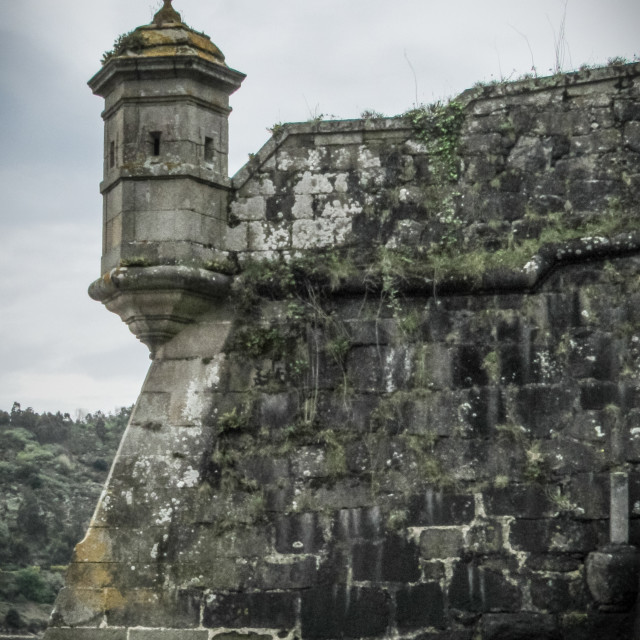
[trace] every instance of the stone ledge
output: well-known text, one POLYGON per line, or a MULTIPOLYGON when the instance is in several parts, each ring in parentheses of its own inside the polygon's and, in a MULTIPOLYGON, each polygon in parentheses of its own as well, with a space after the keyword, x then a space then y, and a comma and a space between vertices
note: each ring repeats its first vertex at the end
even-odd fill
POLYGON ((170 340, 186 326, 195 322, 197 318, 227 296, 230 288, 231 277, 194 267, 164 265, 149 267, 122 267, 111 270, 90 285, 89 294, 91 298, 102 303, 111 311, 120 316, 137 338, 149 347, 153 357, 156 348, 170 340))

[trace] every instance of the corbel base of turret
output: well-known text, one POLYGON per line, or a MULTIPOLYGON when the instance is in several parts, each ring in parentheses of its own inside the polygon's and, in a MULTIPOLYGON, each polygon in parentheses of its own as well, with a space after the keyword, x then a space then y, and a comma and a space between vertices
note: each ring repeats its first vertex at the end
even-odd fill
POLYGON ((156 349, 170 340, 187 326, 194 323, 199 316, 208 311, 228 295, 231 283, 231 277, 198 268, 172 265, 146 267, 122 267, 111 270, 90 285, 89 294, 91 298, 102 303, 124 321, 135 336, 149 348, 153 358, 156 349))

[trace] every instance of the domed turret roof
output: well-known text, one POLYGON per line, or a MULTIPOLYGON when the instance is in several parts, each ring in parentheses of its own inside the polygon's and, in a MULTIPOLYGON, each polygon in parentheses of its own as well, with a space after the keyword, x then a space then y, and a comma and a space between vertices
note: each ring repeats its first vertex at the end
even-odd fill
POLYGON ((104 63, 115 57, 134 57, 187 56, 196 56, 221 65, 225 65, 225 57, 218 47, 211 41, 209 37, 192 29, 183 23, 180 15, 171 5, 171 0, 164 0, 164 5, 155 15, 151 24, 139 27, 130 33, 120 37, 116 42, 112 51, 105 55, 104 63))

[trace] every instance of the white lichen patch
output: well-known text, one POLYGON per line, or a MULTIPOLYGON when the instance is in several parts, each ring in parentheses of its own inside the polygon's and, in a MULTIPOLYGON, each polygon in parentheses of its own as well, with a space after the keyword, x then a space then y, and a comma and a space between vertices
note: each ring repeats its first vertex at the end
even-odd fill
POLYGON ((248 238, 249 248, 253 251, 276 251, 289 248, 290 243, 289 228, 286 226, 277 226, 273 224, 268 225, 262 222, 254 222, 249 225, 248 234, 248 238))
POLYGON ((241 200, 231 203, 231 215, 239 220, 246 221, 264 220, 266 213, 266 201, 264 197, 260 196, 254 196, 256 197, 245 198, 241 200))
POLYGON ((336 244, 343 244, 352 227, 351 219, 343 217, 332 220, 323 219, 313 220, 298 220, 293 223, 293 244, 296 249, 303 249, 324 247, 336 244))
POLYGON ((187 487, 192 488, 199 484, 199 472, 191 467, 183 472, 182 477, 175 485, 179 488, 187 487))
POLYGON ((308 151, 307 164, 308 168, 313 171, 313 170, 317 170, 320 168, 322 157, 322 155, 319 149, 311 149, 308 151))
POLYGON ((329 176, 321 174, 313 174, 307 170, 295 186, 293 190, 295 194, 308 195, 327 193, 331 193, 333 189, 329 176))
POLYGON ((163 507, 158 510, 155 519, 155 524, 159 526, 167 524, 170 522, 173 514, 173 509, 170 507, 163 507))
POLYGON ((220 382, 220 371, 224 358, 224 354, 217 354, 209 364, 205 365, 205 387, 211 390, 215 390, 218 386, 220 382))
POLYGON ((327 218, 335 218, 348 217, 350 218, 362 212, 363 208, 360 203, 350 198, 347 202, 343 202, 337 199, 334 199, 326 204, 322 212, 322 217, 327 218))
POLYGON ((335 183, 335 191, 341 193, 348 193, 348 174, 344 173, 341 173, 336 176, 335 183))
POLYGON ((358 157, 358 163, 361 169, 366 169, 377 168, 381 167, 381 162, 379 156, 372 153, 370 149, 363 145, 359 148, 358 157))
POLYGON ((306 194, 296 194, 292 210, 292 216, 297 219, 309 218, 313 218, 313 196, 306 194))
POLYGON ((279 150, 277 154, 277 158, 276 162, 278 171, 286 171, 295 163, 294 159, 290 156, 288 152, 281 150, 279 150))

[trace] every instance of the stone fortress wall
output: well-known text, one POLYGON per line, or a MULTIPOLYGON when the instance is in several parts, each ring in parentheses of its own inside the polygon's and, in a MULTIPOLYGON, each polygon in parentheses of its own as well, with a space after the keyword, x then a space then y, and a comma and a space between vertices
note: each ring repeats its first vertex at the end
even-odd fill
MULTIPOLYGON (((193 171, 207 151, 200 137, 185 169, 175 148, 152 171, 135 152, 115 181, 118 189, 164 190, 176 211, 178 244, 161 224, 150 238, 145 200, 127 199, 105 212, 105 238, 117 215, 130 235, 110 236, 102 276, 90 293, 118 313, 152 350, 152 364, 89 530, 77 547, 47 635, 48 640, 399 638, 455 640, 635 638, 638 582, 636 547, 640 542, 640 65, 629 64, 473 89, 446 104, 398 117, 276 126, 271 139, 231 181, 193 171), (214 210, 192 202, 187 179, 198 181, 198 203, 213 188, 214 210), (197 209, 204 237, 188 238, 183 223, 197 209)), ((132 62, 123 52, 101 74, 132 62)))

